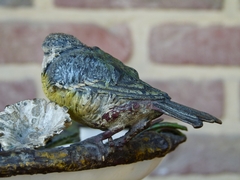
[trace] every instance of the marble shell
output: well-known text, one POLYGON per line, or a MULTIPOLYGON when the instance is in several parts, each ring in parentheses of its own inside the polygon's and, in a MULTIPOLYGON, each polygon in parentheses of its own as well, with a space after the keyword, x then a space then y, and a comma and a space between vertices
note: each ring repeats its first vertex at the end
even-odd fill
POLYGON ((52 102, 48 102, 44 99, 35 99, 31 100, 27 100, 21 101, 15 104, 7 106, 4 111, 0 112, 0 142, 2 150, 14 150, 24 148, 37 148, 45 145, 46 141, 55 135, 61 133, 63 129, 71 124, 71 120, 66 108, 60 106, 52 102))

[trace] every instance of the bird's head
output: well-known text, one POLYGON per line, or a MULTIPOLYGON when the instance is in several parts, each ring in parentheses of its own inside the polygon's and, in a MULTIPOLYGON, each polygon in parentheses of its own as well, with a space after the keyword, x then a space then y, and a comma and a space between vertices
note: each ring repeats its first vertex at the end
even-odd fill
POLYGON ((79 46, 81 47, 83 45, 78 39, 71 35, 62 33, 53 33, 49 35, 45 38, 45 39, 42 45, 42 47, 44 54, 48 54, 54 52, 60 52, 73 47, 77 47, 79 46))
POLYGON ((49 34, 45 39, 42 45, 43 53, 44 51, 44 56, 42 64, 42 70, 44 71, 51 62, 56 59, 56 57, 60 55, 63 51, 73 48, 80 48, 84 46, 78 39, 71 35, 62 33, 51 33, 53 34, 49 34))

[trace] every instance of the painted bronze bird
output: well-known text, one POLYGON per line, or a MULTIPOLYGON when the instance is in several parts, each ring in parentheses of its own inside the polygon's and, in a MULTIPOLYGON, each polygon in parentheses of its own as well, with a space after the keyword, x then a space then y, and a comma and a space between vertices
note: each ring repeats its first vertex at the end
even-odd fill
POLYGON ((199 128, 203 126, 203 121, 211 123, 217 123, 221 124, 220 120, 209 114, 177 103, 172 101, 168 94, 151 86, 140 79, 136 70, 123 64, 123 63, 97 47, 89 47, 82 43, 78 39, 71 35, 60 33, 54 33, 47 36, 44 41, 42 47, 44 53, 44 57, 42 65, 42 81, 43 89, 46 95, 50 100, 55 102, 62 106, 66 106, 72 119, 85 125, 105 131, 99 140, 103 140, 109 138, 116 133, 127 127, 130 127, 130 132, 134 133, 137 129, 143 129, 146 124, 158 118, 163 114, 173 117, 191 125, 195 128, 199 128))

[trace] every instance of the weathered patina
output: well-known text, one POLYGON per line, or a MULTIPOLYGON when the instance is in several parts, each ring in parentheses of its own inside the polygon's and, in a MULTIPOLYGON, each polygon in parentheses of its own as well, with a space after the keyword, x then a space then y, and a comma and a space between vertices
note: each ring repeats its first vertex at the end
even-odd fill
POLYGON ((136 70, 123 64, 123 63, 97 47, 89 47, 82 43, 78 39, 71 35, 60 33, 54 33, 47 36, 43 43, 42 47, 44 52, 44 56, 42 66, 42 79, 43 89, 46 95, 50 100, 55 102, 62 106, 66 106, 69 110, 70 115, 72 119, 93 128, 104 130, 105 134, 99 136, 97 142, 109 138, 114 134, 120 131, 126 127, 131 127, 127 139, 131 139, 134 135, 136 129, 145 129, 146 123, 160 117, 163 113, 190 124, 195 128, 199 128, 203 125, 203 121, 211 123, 222 123, 219 119, 207 113, 199 111, 189 107, 173 102, 167 93, 152 87, 140 79, 136 70))
MULTIPOLYGON (((174 150, 178 145, 186 140, 186 136, 179 131, 178 129, 186 130, 186 128, 177 124, 163 123, 159 123, 152 126, 148 129, 136 135, 134 138, 121 148, 111 146, 108 142, 102 146, 101 142, 96 143, 95 136, 80 142, 75 143, 68 147, 45 148, 40 150, 32 149, 27 148, 9 151, 0 151, 0 177, 8 177, 16 175, 29 174, 42 174, 54 172, 67 172, 101 168, 106 167, 132 163, 139 161, 147 160, 159 157, 163 157, 168 153, 174 150)), ((112 140, 117 143, 123 140, 121 137, 120 139, 112 140)))

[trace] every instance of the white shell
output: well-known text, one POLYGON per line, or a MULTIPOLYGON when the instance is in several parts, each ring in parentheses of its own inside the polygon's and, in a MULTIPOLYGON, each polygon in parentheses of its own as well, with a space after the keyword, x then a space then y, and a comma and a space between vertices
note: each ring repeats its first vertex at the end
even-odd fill
POLYGON ((15 104, 7 106, 3 112, 0 112, 0 143, 4 151, 5 150, 27 148, 36 148, 40 146, 44 146, 47 139, 57 134, 61 133, 63 129, 71 123, 71 120, 66 108, 60 106, 52 102, 48 102, 44 99, 36 99, 32 100, 27 100, 21 101, 15 104))

